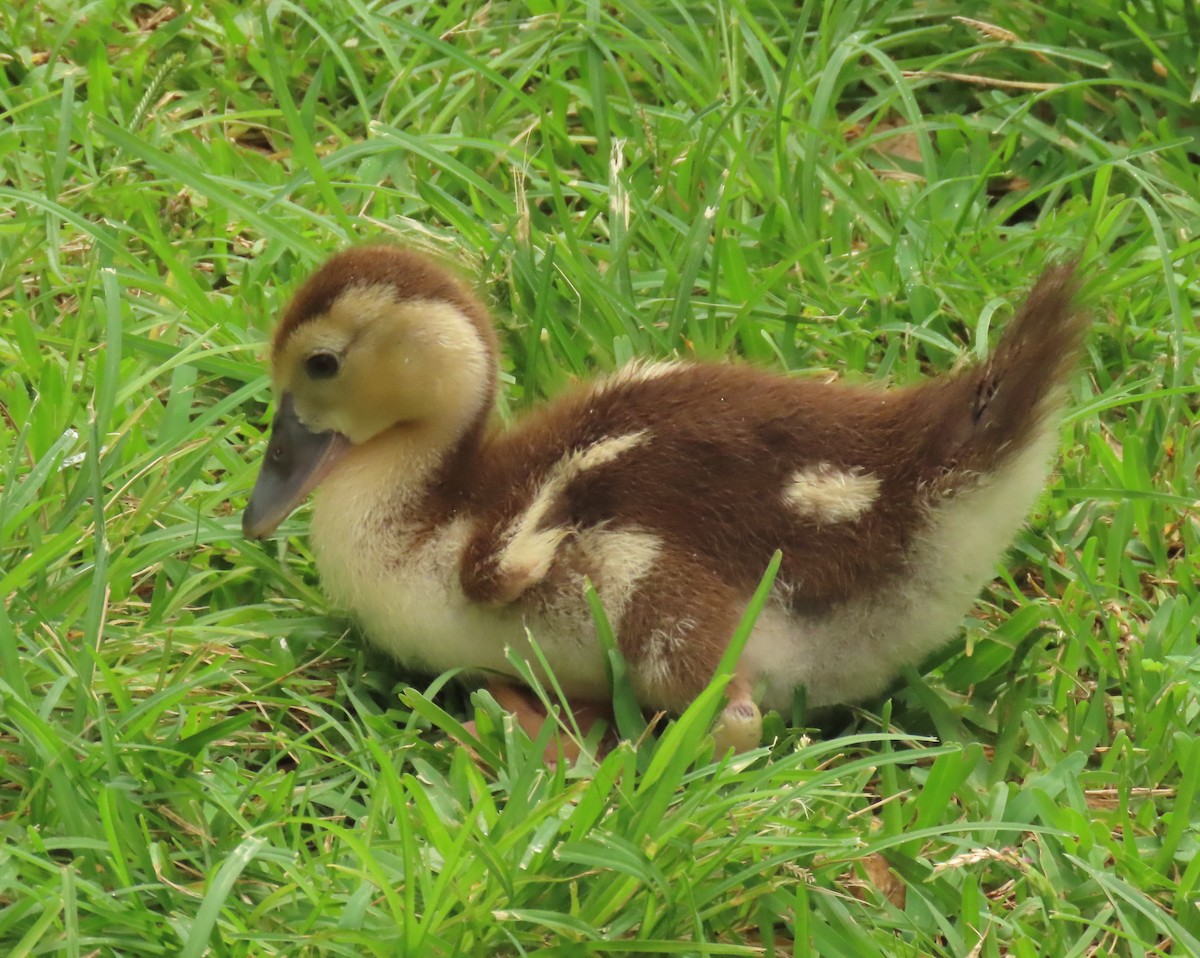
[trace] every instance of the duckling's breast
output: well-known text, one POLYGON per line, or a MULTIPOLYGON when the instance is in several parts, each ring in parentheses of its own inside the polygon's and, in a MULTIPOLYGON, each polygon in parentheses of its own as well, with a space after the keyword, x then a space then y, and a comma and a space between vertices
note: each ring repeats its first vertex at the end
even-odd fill
POLYGON ((355 615, 369 641, 407 667, 432 674, 453 669, 516 675, 510 654, 530 663, 538 662, 529 642, 532 634, 567 695, 603 699, 608 695, 602 650, 598 646, 581 587, 570 596, 542 596, 539 601, 491 606, 470 601, 463 593, 460 575, 461 557, 471 531, 471 518, 462 516, 432 527, 408 512, 402 501, 380 502, 346 495, 319 495, 312 522, 312 543, 324 592, 333 605, 355 615))

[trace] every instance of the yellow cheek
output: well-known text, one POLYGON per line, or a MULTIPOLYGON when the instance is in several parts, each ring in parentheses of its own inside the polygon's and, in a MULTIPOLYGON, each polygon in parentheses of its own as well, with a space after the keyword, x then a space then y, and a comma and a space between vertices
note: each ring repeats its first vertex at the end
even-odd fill
POLYGON ((355 391, 343 411, 341 429, 354 443, 362 443, 399 421, 407 418, 402 396, 398 395, 391 383, 365 380, 355 391))
POLYGON ((322 432, 334 428, 331 424, 331 419, 335 418, 335 412, 329 405, 302 388, 292 390, 293 401, 297 417, 307 430, 314 432, 322 432))

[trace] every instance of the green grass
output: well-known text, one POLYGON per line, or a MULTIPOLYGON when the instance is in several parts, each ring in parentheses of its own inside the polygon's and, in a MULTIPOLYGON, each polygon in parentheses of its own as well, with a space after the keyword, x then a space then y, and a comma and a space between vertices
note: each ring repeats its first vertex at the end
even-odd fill
POLYGON ((1200 18, 1189 0, 960 4, 952 2, 464 3, 193 4, 172 19, 160 7, 54 1, 0 6, 0 469, 0 952, 10 956, 507 955, 1133 956, 1200 955, 1200 650, 1198 646, 1200 303, 1200 18), (789 370, 908 381, 983 348, 1046 260, 1081 253, 1096 318, 1054 482, 958 640, 893 695, 819 735, 770 717, 771 748, 712 765, 703 727, 719 688, 655 741, 618 749, 597 765, 550 771, 487 697, 389 671, 322 600, 299 514, 266 546, 241 540, 238 517, 263 451, 269 399, 263 343, 288 290, 328 252, 362 238, 422 244, 460 260, 496 305, 506 352, 505 413, 635 356, 741 356, 789 370), (448 730, 476 717, 484 765, 448 744, 448 730), (954 18, 961 14, 1012 31, 1010 41, 954 18))

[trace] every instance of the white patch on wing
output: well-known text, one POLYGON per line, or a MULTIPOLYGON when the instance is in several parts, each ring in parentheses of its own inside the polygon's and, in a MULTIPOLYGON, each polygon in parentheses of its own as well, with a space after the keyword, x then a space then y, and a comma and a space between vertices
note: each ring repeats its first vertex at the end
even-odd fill
POLYGON ((592 570, 594 584, 610 622, 615 628, 623 616, 630 601, 642 580, 651 569, 661 553, 662 541, 659 536, 636 528, 613 529, 602 526, 588 529, 580 533, 576 542, 577 551, 592 570))
POLYGON ((823 523, 836 523, 854 520, 866 513, 878 499, 881 481, 875 476, 857 469, 843 470, 824 462, 795 472, 784 491, 784 499, 796 513, 823 523))
POLYGON ((644 361, 633 361, 611 375, 597 382, 595 387, 598 392, 605 392, 656 380, 692 368, 688 364, 677 361, 648 362, 644 361))
POLYGON ((665 690, 670 688, 674 679, 679 673, 678 658, 686 655, 689 636, 695 631, 697 623, 691 618, 684 617, 666 623, 666 627, 652 630, 647 637, 643 652, 637 664, 639 680, 647 690, 665 690))
MULTIPOLYGON (((661 541, 658 536, 633 527, 618 529, 601 526, 582 530, 565 544, 559 559, 568 574, 565 580, 558 575, 531 589, 518 605, 526 609, 534 635, 544 644, 552 639, 562 649, 573 648, 567 655, 572 668, 579 668, 581 663, 598 661, 602 677, 604 656, 583 588, 585 576, 592 581, 611 627, 617 632, 632 599, 657 561, 661 551, 661 541)), ((559 669, 559 660, 552 660, 556 673, 559 669)))
POLYGON ((502 576, 511 577, 525 588, 541 580, 549 570, 561 544, 572 530, 561 526, 543 527, 544 520, 557 500, 562 496, 572 481, 587 471, 609 463, 647 440, 649 429, 604 439, 583 449, 571 452, 560 460, 550 469, 526 510, 515 519, 510 528, 498 562, 498 569, 502 576))

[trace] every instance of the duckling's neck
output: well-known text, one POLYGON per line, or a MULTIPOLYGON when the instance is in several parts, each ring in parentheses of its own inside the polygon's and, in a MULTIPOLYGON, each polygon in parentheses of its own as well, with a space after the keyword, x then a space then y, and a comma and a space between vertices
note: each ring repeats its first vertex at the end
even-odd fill
POLYGON ((315 520, 320 521, 323 513, 345 517, 402 519, 419 512, 424 520, 440 518, 432 513, 453 514, 468 499, 470 480, 480 453, 488 408, 482 409, 466 429, 457 434, 447 431, 444 423, 400 423, 347 452, 318 490, 315 520))

